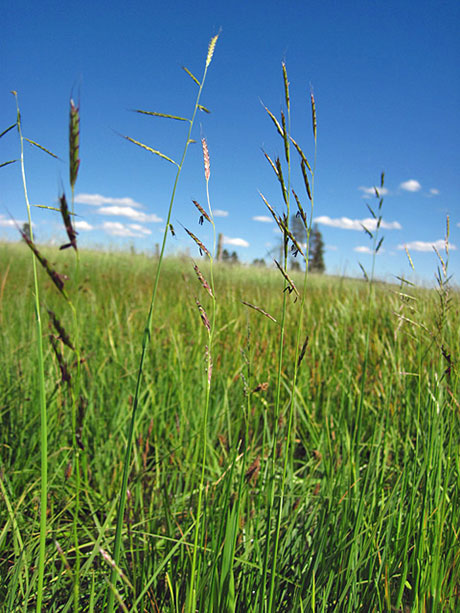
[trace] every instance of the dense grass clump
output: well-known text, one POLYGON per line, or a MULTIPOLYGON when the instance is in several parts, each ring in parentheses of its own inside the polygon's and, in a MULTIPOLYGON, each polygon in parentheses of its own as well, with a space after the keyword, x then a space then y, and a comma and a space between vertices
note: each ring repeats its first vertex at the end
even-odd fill
MULTIPOLYGON (((241 302, 257 305, 279 322, 286 294, 280 272, 214 264, 214 290, 217 297, 206 439, 201 436, 207 373, 207 332, 196 306, 196 296, 207 312, 211 301, 197 280, 192 261, 168 258, 163 264, 132 449, 115 601, 122 611, 181 611, 188 595, 201 473, 202 441, 207 447, 196 579, 196 609, 200 611, 264 611, 262 596, 270 587, 262 585, 272 478, 276 503, 284 465, 288 415, 293 401, 293 420, 278 546, 273 608, 278 611, 323 611, 457 610, 459 603, 459 464, 460 416, 457 359, 459 352, 459 295, 452 290, 441 322, 439 291, 376 284, 370 301, 366 282, 310 276, 304 316, 308 339, 299 365, 294 397, 291 393, 299 302, 288 295, 279 415, 274 416, 280 325, 241 302), (368 324, 370 329, 367 367, 363 370, 368 324), (270 458, 275 447, 273 476, 270 458)), ((77 518, 71 401, 56 355, 45 342, 45 385, 48 413, 48 525, 43 601, 44 611, 63 611, 71 608, 76 557, 74 528, 77 524, 80 555, 79 606, 81 611, 103 611, 111 569, 117 503, 140 344, 155 261, 145 256, 84 252, 80 256, 80 287, 74 303, 78 313, 81 354, 80 388, 86 400, 79 431, 81 475, 77 518)), ((38 551, 41 447, 33 311, 30 299, 32 274, 26 245, 0 245, 0 319, 1 323, 0 446, 1 467, 0 596, 6 611, 28 611, 35 605, 38 551)), ((64 307, 47 274, 39 271, 43 314, 50 308, 59 319, 64 307)), ((59 261, 61 270, 74 266, 72 256, 49 250, 48 262, 59 261)), ((269 550, 266 580, 271 581, 272 554, 269 550)), ((205 262, 199 264, 205 278, 210 274, 205 262)), ((272 513, 271 530, 277 530, 277 516, 272 513)))

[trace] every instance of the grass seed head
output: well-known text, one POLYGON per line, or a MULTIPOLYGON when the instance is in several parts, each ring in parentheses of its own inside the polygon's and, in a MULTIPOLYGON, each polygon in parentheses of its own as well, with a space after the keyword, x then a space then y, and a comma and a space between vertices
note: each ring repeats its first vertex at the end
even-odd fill
POLYGON ((211 328, 211 326, 209 320, 205 311, 200 302, 199 302, 197 298, 195 301, 200 313, 201 318, 204 325, 210 334, 211 328))
POLYGON ((80 144, 80 119, 79 104, 77 107, 71 98, 70 103, 69 137, 69 152, 70 182, 72 189, 74 188, 76 181, 80 164, 79 152, 80 144))
POLYGON ((60 198, 60 209, 65 228, 70 242, 61 246, 60 249, 62 250, 67 248, 72 247, 77 251, 77 245, 76 241, 77 233, 73 227, 69 210, 65 195, 63 194, 60 198))
POLYGON ((21 235, 23 239, 32 251, 37 259, 45 270, 55 285, 58 290, 67 298, 64 288, 64 283, 69 279, 66 275, 59 273, 52 268, 49 263, 47 259, 43 256, 41 254, 31 239, 23 230, 19 229, 21 235))
POLYGON ((204 137, 201 139, 203 154, 206 181, 208 182, 210 178, 210 161, 208 148, 206 139, 204 137))
POLYGON ((211 40, 208 47, 208 52, 206 62, 206 68, 210 65, 214 52, 215 48, 218 38, 219 35, 215 35, 211 40))
POLYGON ((55 314, 52 310, 48 309, 48 313, 50 317, 52 324, 58 333, 60 340, 67 346, 74 351, 74 347, 71 341, 69 336, 65 330, 62 324, 55 314))
POLYGON ((317 125, 316 106, 313 92, 312 90, 310 94, 311 100, 312 118, 313 132, 314 138, 316 142, 317 136, 317 125))
POLYGON ((191 200, 199 211, 201 215, 201 217, 205 218, 208 222, 211 222, 211 220, 209 216, 203 208, 196 200, 191 200))
POLYGON ((190 231, 186 228, 184 228, 185 230, 198 246, 200 250, 200 253, 203 252, 209 257, 211 257, 210 253, 208 250, 200 240, 190 231))
POLYGON ((286 67, 285 62, 283 62, 282 65, 283 77, 285 93, 285 98, 286 106, 289 114, 290 108, 290 101, 289 88, 289 84, 286 67))
POLYGON ((197 265, 195 263, 194 268, 194 269, 199 280, 202 286, 208 293, 211 297, 212 298, 214 298, 211 287, 210 286, 204 277, 197 265))

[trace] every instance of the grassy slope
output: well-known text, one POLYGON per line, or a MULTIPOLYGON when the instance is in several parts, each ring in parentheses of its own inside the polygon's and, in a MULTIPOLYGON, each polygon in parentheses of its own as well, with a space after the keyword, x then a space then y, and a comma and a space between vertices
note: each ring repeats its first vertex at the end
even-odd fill
MULTIPOLYGON (((454 293, 442 333, 438 323, 438 298, 435 292, 419 291, 402 312, 424 327, 406 324, 395 334, 401 299, 387 286, 378 286, 369 313, 365 283, 312 277, 308 294, 304 333, 310 336, 296 390, 294 449, 289 465, 276 589, 276 610, 388 610, 397 603, 418 610, 453 610, 458 606, 460 501, 458 445, 460 430, 457 360, 459 353, 459 299, 454 293), (371 322, 369 366, 364 388, 363 423, 356 425, 368 318, 371 322), (450 376, 445 373, 451 355, 450 376)), ((278 328, 271 320, 241 304, 243 298, 279 318, 282 306, 282 280, 278 273, 220 266, 216 269, 217 325, 208 438, 205 511, 207 564, 199 568, 198 610, 260 610, 269 472, 266 461, 274 432, 273 407, 277 364, 278 328), (227 543, 236 542, 235 557, 227 543)), ((199 476, 199 438, 204 392, 206 332, 194 302, 197 295, 206 310, 207 298, 188 260, 168 260, 162 275, 137 427, 126 520, 121 600, 129 608, 135 603, 138 610, 181 610, 185 598, 199 476)), ((77 306, 83 352, 83 394, 86 399, 82 436, 83 488, 79 543, 82 553, 81 611, 99 608, 109 568, 98 548, 111 552, 124 441, 154 266, 148 258, 123 254, 83 253, 77 306)), ((3 503, 0 507, 0 599, 21 611, 33 602, 38 535, 40 453, 38 397, 35 363, 30 257, 20 245, 0 245, 0 364, 0 447, 3 503)), ((46 368, 49 405, 49 526, 46 610, 60 610, 71 594, 73 558, 71 528, 73 513, 72 439, 69 397, 51 349, 47 344, 46 368)), ((286 390, 279 430, 279 474, 282 469, 282 456, 299 305, 290 297, 283 378, 286 390)), ((71 326, 54 289, 42 275, 46 303, 70 330, 71 326)), ((52 252, 51 257, 62 272, 68 254, 52 252)))

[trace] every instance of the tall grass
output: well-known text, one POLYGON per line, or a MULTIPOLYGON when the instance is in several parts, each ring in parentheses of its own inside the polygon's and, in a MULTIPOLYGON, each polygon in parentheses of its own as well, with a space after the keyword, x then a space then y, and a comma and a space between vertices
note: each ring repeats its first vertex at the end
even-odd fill
MULTIPOLYGON (((308 271, 309 247, 298 243, 288 223, 296 211, 310 236, 313 213, 315 165, 290 133, 295 124, 286 67, 282 67, 285 106, 279 120, 267 108, 269 120, 280 137, 284 161, 265 153, 280 188, 279 202, 264 201, 280 230, 283 242, 283 260, 264 270, 216 262, 216 235, 210 195, 210 158, 206 141, 202 142, 205 173, 205 207, 195 201, 199 220, 213 225, 213 246, 201 242, 199 225, 186 230, 202 258, 164 258, 175 194, 216 38, 209 48, 201 81, 185 69, 199 88, 184 147, 172 191, 160 257, 83 251, 78 262, 69 252, 34 245, 34 267, 28 262, 31 244, 0 245, 0 361, 4 365, 0 387, 0 457, 1 461, 0 598, 6 611, 193 611, 456 611, 459 605, 460 413, 458 374, 460 299, 450 280, 448 228, 444 253, 438 253, 437 290, 418 289, 403 279, 393 285, 380 284, 368 273, 368 282, 315 275, 308 271), (54 341, 42 344, 42 371, 38 366, 35 347, 45 332, 32 333, 28 321, 47 306, 54 341), (296 250, 306 265, 301 274, 290 267, 290 257, 296 250), (74 349, 65 345, 67 326, 74 349), (60 284, 64 273, 71 278, 62 289, 60 284), (72 378, 72 387, 65 379, 66 367, 72 378), (47 414, 36 410, 44 400, 47 414)), ((372 237, 374 253, 380 249, 379 228, 383 203, 378 196, 372 237)), ((71 107, 71 169, 78 160, 74 103, 71 107)), ((310 97, 313 133, 311 156, 316 159, 317 123, 315 99, 310 97)), ((166 154, 127 136, 127 140, 173 164, 166 154)), ((157 117, 174 117, 151 111, 139 111, 157 117)))

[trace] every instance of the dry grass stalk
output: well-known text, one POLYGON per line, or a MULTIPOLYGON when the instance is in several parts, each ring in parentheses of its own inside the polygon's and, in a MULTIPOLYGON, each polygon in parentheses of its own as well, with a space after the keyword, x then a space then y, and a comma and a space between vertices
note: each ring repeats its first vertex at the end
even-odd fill
POLYGON ((307 174, 306 169, 306 165, 304 159, 302 159, 301 162, 301 168, 305 186, 309 200, 312 201, 312 196, 307 174))
POLYGON ((52 157, 56 159, 59 159, 57 155, 54 154, 49 150, 44 147, 38 143, 28 138, 25 138, 24 136, 24 140, 28 142, 32 145, 38 148, 46 153, 52 157))
POLYGON ((274 163, 267 153, 264 150, 263 152, 265 157, 270 164, 275 174, 278 176, 278 171, 274 163))
POLYGON ((286 121, 285 116, 283 111, 281 111, 281 116, 283 131, 283 140, 284 142, 285 154, 286 161, 289 165, 290 161, 289 142, 288 135, 288 131, 286 125, 286 121))
POLYGON ((278 260, 274 260, 275 263, 278 268, 286 281, 287 281, 288 285, 286 289, 291 293, 293 292, 297 295, 296 296, 300 298, 300 295, 294 283, 287 273, 283 268, 277 261, 278 260))
POLYGON ((199 87, 201 85, 199 81, 193 74, 189 69, 184 66, 182 66, 182 68, 192 79, 199 87))
POLYGON ((407 256, 409 263, 413 271, 415 271, 415 269, 411 256, 407 247, 408 246, 404 246, 405 252, 407 256))
POLYGON ((269 116, 272 120, 280 136, 284 139, 284 133, 283 129, 276 118, 267 107, 264 107, 269 116))
POLYGON ((263 194, 259 192, 260 195, 273 217, 281 231, 281 232, 285 233, 285 225, 283 221, 279 215, 277 215, 273 208, 271 206, 263 195, 263 194))
POLYGON ((277 170, 277 175, 282 191, 283 198, 285 202, 285 203, 288 207, 288 196, 286 187, 282 171, 282 168, 281 163, 279 157, 277 157, 275 161, 275 163, 277 170))
POLYGON ((308 223, 307 219, 306 214, 298 197, 294 189, 292 189, 292 192, 296 202, 298 209, 297 217, 299 215, 300 215, 302 219, 305 229, 308 229, 308 223))
POLYGON ((303 250, 297 240, 287 226, 287 219, 285 218, 282 222, 280 219, 280 226, 283 233, 287 242, 287 239, 291 240, 292 244, 291 249, 293 252, 294 257, 299 253, 304 256, 303 250))
POLYGON ((246 306, 253 309, 258 312, 265 316, 271 320, 276 323, 278 323, 276 319, 267 312, 261 308, 257 306, 243 300, 241 302, 246 306))
POLYGON ((128 136, 122 135, 121 134, 122 137, 136 145, 149 152, 160 157, 161 158, 166 160, 178 167, 178 164, 171 158, 167 156, 159 151, 152 148, 128 136))
POLYGON ((296 149, 301 158, 302 159, 309 170, 311 173, 311 167, 304 153, 301 148, 295 140, 290 136, 290 140, 296 149))
POLYGON ((71 98, 70 103, 69 139, 69 155, 70 183, 73 190, 76 181, 80 164, 79 152, 80 138, 80 121, 79 104, 77 107, 71 98))
POLYGON ((190 121, 189 119, 179 116, 150 111, 141 110, 136 108, 134 112, 147 115, 152 116, 167 118, 180 121, 186 121, 186 122, 190 121))

